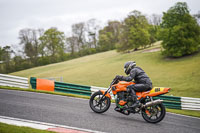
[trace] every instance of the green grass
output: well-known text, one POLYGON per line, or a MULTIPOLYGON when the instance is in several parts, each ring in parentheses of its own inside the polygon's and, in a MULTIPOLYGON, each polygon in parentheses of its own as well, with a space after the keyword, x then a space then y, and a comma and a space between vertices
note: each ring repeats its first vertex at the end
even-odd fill
POLYGON ((200 111, 186 110, 182 110, 170 109, 166 109, 167 112, 170 112, 178 114, 186 115, 195 117, 199 117, 200 119, 200 111))
POLYGON ((105 87, 109 86, 112 79, 117 75, 125 75, 123 71, 123 66, 126 61, 135 60, 137 63, 137 65, 143 68, 149 76, 153 82, 153 85, 159 87, 171 87, 172 89, 170 95, 178 96, 195 97, 200 98, 200 83, 199 85, 200 77, 200 53, 194 55, 176 59, 171 59, 165 58, 158 52, 142 53, 143 50, 126 54, 118 53, 114 50, 93 55, 87 56, 72 60, 54 64, 34 68, 10 74, 19 76, 28 77, 35 77, 39 78, 50 77, 63 77, 65 82, 77 84, 97 86, 105 87))
POLYGON ((0 123, 0 133, 54 133, 54 132, 42 130, 30 128, 28 127, 24 127, 12 125, 4 124, 5 123, 0 123))

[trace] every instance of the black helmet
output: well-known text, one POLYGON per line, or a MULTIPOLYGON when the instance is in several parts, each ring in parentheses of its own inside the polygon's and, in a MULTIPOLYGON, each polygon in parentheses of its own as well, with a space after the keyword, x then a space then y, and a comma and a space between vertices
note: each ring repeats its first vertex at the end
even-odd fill
POLYGON ((128 75, 130 73, 131 69, 135 67, 136 66, 136 62, 134 61, 129 61, 125 63, 124 66, 124 72, 128 75))

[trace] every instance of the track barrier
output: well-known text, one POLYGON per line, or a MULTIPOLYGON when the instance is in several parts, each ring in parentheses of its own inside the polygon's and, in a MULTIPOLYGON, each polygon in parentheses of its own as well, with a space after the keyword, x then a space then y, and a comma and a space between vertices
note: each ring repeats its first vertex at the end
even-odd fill
MULTIPOLYGON (((174 109, 192 110, 196 110, 200 111, 200 98, 199 98, 179 97, 163 95, 159 95, 161 96, 153 97, 153 99, 160 99, 164 100, 163 103, 167 108, 174 109)), ((54 86, 51 86, 51 87, 55 88, 50 90, 52 91, 66 93, 81 95, 87 96, 91 96, 92 93, 97 91, 100 90, 106 90, 107 88, 91 86, 80 85, 68 83, 52 81, 50 82, 54 82, 54 86)), ((46 85, 46 83, 41 84, 39 88, 38 86, 38 80, 40 85, 41 83, 40 79, 39 81, 37 78, 31 77, 30 80, 31 85, 33 89, 40 90, 47 90, 46 85)), ((45 80, 47 83, 49 81, 45 79, 45 80)), ((113 95, 111 95, 113 99, 114 99, 113 95)), ((42 82, 45 82, 43 79, 42 82)))
POLYGON ((4 74, 0 74, 0 86, 5 86, 14 87, 25 88, 29 88, 28 78, 27 78, 16 76, 4 74))
POLYGON ((50 91, 52 91, 66 93, 81 95, 87 96, 91 96, 91 92, 92 93, 90 88, 91 88, 90 86, 80 85, 68 83, 60 82, 53 81, 45 79, 42 79, 38 80, 38 77, 37 79, 33 77, 31 77, 30 80, 31 85, 33 89, 40 90, 49 90, 46 88, 48 88, 46 84, 48 84, 48 80, 49 82, 53 82, 55 84, 50 83, 52 84, 51 87, 50 91), (40 83, 40 87, 38 87, 38 83, 39 85, 40 83), (39 83, 37 82, 39 81, 39 83))

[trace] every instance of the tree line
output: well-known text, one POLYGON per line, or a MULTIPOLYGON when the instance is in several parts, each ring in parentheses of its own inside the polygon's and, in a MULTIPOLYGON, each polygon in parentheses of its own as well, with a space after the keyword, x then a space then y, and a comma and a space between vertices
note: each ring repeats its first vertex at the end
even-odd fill
POLYGON ((71 28, 71 34, 67 36, 61 31, 59 31, 55 26, 46 30, 42 29, 33 29, 27 28, 19 30, 19 38, 20 42, 18 45, 23 48, 20 55, 16 52, 10 46, 0 47, 0 73, 8 73, 34 67, 63 61, 87 55, 96 53, 115 49, 119 52, 126 52, 135 51, 139 49, 148 47, 153 43, 161 39, 163 48, 162 53, 167 56, 174 57, 179 57, 199 51, 200 45, 200 28, 199 24, 200 16, 200 12, 194 15, 190 15, 187 3, 183 2, 178 2, 162 15, 158 15, 154 14, 149 17, 146 16, 139 11, 135 10, 129 13, 123 21, 109 21, 105 27, 101 28, 99 22, 95 19, 88 20, 90 21, 73 24, 71 28))

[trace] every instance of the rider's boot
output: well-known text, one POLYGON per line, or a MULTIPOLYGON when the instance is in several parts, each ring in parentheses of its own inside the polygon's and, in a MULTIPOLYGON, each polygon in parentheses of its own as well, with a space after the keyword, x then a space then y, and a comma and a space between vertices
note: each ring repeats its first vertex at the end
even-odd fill
POLYGON ((114 110, 118 112, 122 112, 122 109, 117 106, 116 106, 114 110))
POLYGON ((141 102, 140 104, 139 100, 137 100, 137 96, 135 95, 132 96, 133 98, 134 103, 129 107, 133 108, 137 108, 141 106, 141 102))
POLYGON ((121 110, 117 105, 114 110, 116 111, 120 111, 121 110))
POLYGON ((137 108, 141 106, 141 104, 139 100, 138 101, 137 96, 134 90, 132 88, 130 91, 132 98, 133 104, 129 107, 133 108, 137 108))

